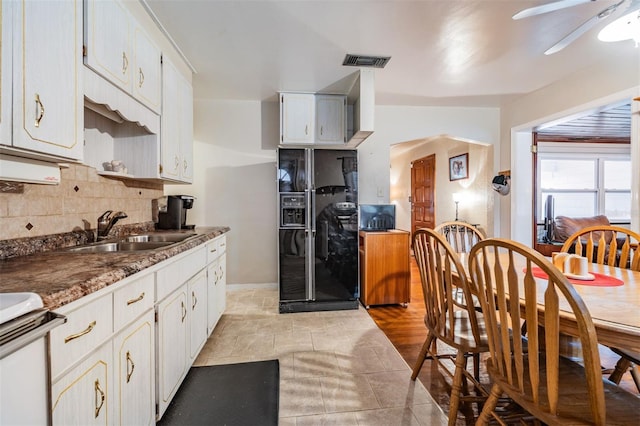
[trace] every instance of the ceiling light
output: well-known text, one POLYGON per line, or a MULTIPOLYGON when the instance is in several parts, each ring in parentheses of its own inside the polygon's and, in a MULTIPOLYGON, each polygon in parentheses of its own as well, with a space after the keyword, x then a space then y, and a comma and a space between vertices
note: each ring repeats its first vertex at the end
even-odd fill
POLYGON ((598 39, 602 41, 611 42, 626 40, 631 39, 635 41, 635 45, 637 48, 640 44, 640 10, 636 10, 616 20, 608 25, 603 29, 602 29, 598 35, 598 39))

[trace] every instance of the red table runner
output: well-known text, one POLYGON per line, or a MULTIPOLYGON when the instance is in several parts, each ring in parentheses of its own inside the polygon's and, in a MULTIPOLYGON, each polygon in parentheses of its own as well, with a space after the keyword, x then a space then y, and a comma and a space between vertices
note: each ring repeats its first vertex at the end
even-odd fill
MULTIPOLYGON (((621 286, 625 283, 623 281, 617 278, 607 275, 594 272, 590 273, 594 275, 594 280, 581 280, 568 278, 569 282, 575 285, 600 286, 608 287, 617 286, 621 286)), ((538 267, 533 267, 532 272, 533 276, 537 278, 546 279, 548 278, 547 274, 538 267)), ((526 271, 526 268, 523 270, 526 271)))

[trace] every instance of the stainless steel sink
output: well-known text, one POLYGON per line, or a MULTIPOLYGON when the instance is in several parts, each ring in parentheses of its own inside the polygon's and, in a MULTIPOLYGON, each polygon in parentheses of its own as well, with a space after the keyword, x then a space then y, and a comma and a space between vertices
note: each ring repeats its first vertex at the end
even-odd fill
POLYGON ((155 234, 134 235, 123 238, 122 241, 131 242, 180 242, 185 240, 198 234, 194 233, 159 233, 155 234))
POLYGON ((198 234, 191 232, 159 232, 137 235, 133 235, 116 239, 107 240, 80 246, 71 247, 63 250, 78 253, 98 253, 121 252, 143 251, 152 250, 169 246, 183 241, 198 234))
POLYGON ((81 246, 74 247, 66 249, 68 251, 79 253, 119 252, 123 252, 151 250, 167 246, 175 242, 140 242, 118 241, 116 242, 104 242, 81 246))

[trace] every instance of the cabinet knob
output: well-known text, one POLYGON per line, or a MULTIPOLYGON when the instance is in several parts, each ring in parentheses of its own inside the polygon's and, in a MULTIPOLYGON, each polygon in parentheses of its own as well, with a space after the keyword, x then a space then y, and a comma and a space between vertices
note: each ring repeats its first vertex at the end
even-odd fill
POLYGON ((78 338, 91 332, 96 325, 96 321, 94 320, 88 325, 86 329, 78 333, 67 336, 64 340, 64 343, 68 343, 68 342, 78 338))
POLYGON ((41 121, 44 115, 45 111, 44 107, 41 101, 38 93, 36 93, 35 96, 36 109, 36 113, 35 124, 34 122, 35 127, 39 127, 41 121))
POLYGON ((143 85, 144 81, 144 74, 141 68, 139 68, 139 84, 138 82, 140 89, 143 85))
POLYGON ((96 419, 99 415, 102 407, 103 407, 105 399, 105 394, 103 390, 101 389, 100 384, 98 379, 97 378, 94 384, 95 400, 95 417, 96 419))
POLYGON ((127 351, 126 356, 126 366, 127 368, 126 383, 129 383, 135 368, 135 365, 130 355, 130 351, 127 351))
POLYGON ((122 54, 122 73, 123 75, 126 74, 128 67, 128 59, 126 54, 127 53, 123 51, 122 54))

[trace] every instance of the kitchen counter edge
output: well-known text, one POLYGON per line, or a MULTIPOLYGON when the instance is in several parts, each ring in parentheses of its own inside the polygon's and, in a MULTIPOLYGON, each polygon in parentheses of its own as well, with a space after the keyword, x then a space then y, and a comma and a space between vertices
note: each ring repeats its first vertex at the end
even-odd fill
POLYGON ((0 292, 34 292, 41 296, 45 308, 53 310, 95 292, 184 252, 203 244, 230 231, 229 227, 221 226, 219 227, 199 227, 195 229, 197 236, 161 249, 140 252, 100 253, 75 253, 63 250, 48 251, 27 256, 16 257, 0 261, 0 292))

